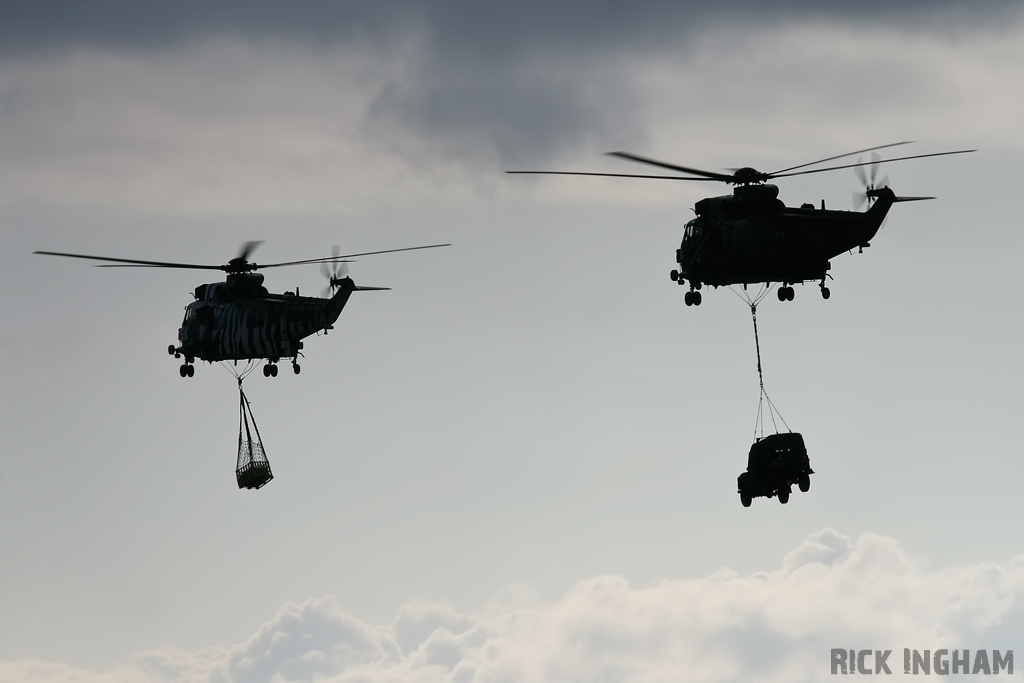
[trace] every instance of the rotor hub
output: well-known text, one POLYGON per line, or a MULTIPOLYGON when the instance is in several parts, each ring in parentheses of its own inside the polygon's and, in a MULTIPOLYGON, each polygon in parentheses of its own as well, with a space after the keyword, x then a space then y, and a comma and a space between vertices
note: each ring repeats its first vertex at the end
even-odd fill
POLYGON ((223 268, 227 273, 231 274, 252 272, 258 269, 257 265, 249 262, 243 257, 237 257, 229 260, 223 268))
POLYGON ((770 175, 756 170, 750 167, 743 167, 735 171, 730 182, 732 185, 745 185, 761 183, 768 179, 770 175))

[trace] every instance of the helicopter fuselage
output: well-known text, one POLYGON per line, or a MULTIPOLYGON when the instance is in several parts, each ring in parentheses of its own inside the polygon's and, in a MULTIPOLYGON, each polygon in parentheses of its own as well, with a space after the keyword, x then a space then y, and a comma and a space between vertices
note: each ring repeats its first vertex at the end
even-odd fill
POLYGON ((294 293, 271 294, 262 286, 263 276, 258 273, 229 274, 225 282, 200 285, 195 292, 196 300, 187 306, 184 319, 178 333, 179 345, 168 350, 187 358, 210 361, 266 359, 273 364, 283 358, 298 358, 303 338, 331 329, 356 287, 349 277, 337 281, 338 291, 329 299, 300 296, 294 293))
POLYGON ((823 288, 832 257, 854 249, 868 246, 896 198, 890 190, 880 191, 874 204, 865 212, 827 210, 806 204, 799 208, 786 206, 778 198, 778 188, 768 183, 736 187, 734 194, 704 199, 695 205, 696 217, 687 223, 681 245, 675 254, 680 269, 673 272, 673 279, 683 285, 687 280, 693 289, 702 285, 723 286, 736 284, 779 283, 786 285, 808 281, 820 281, 823 288))

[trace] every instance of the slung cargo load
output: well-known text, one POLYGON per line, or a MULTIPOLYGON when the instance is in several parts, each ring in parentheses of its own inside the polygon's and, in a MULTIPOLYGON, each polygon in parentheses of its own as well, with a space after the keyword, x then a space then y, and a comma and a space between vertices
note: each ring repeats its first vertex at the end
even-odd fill
POLYGON ((240 418, 236 478, 239 489, 259 489, 274 478, 252 413, 239 381, 240 403, 240 418))
POLYGON ((750 506, 753 498, 777 496, 780 502, 784 504, 788 502, 792 486, 795 482, 803 493, 810 489, 810 475, 814 473, 810 466, 808 454, 801 434, 794 432, 772 434, 758 440, 751 446, 748 457, 747 471, 739 475, 737 483, 742 504, 746 507, 750 506))

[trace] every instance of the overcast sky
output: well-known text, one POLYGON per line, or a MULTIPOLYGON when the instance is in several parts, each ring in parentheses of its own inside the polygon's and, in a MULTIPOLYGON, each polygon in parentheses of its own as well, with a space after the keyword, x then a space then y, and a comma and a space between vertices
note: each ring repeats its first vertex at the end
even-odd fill
MULTIPOLYGON (((1024 649, 1019 423, 1022 342, 1018 181, 1024 162, 1024 18, 1016 3, 884 2, 630 3, 111 3, 0 3, 0 283, 6 296, 0 339, 7 367, 0 391, 0 679, 69 681, 556 680, 817 680, 828 674, 830 648, 889 649, 898 674, 904 649, 1024 649), (749 309, 727 289, 707 291, 701 308, 688 308, 667 274, 693 202, 727 187, 629 179, 506 176, 507 169, 633 172, 638 168, 602 153, 621 149, 711 171, 749 165, 766 171, 903 139, 909 154, 977 147, 975 154, 906 162, 885 169, 897 194, 938 196, 933 202, 898 205, 868 251, 834 259, 829 302, 806 285, 785 305, 771 297, 757 310, 767 389, 790 426, 804 435, 815 472, 811 492, 741 508, 734 486, 752 439, 758 392, 749 309), (351 265, 357 283, 394 288, 354 296, 332 334, 307 341, 301 376, 251 377, 245 385, 277 478, 259 492, 236 490, 237 386, 227 370, 203 364, 185 381, 167 353, 195 285, 216 279, 175 271, 104 269, 30 254, 37 249, 220 264, 251 239, 266 240, 253 257, 266 262, 448 241, 451 249, 365 258, 351 265)), ((780 181, 782 199, 851 209, 856 175, 845 171, 780 181)), ((316 267, 267 272, 268 288, 314 294, 325 285, 316 267)))

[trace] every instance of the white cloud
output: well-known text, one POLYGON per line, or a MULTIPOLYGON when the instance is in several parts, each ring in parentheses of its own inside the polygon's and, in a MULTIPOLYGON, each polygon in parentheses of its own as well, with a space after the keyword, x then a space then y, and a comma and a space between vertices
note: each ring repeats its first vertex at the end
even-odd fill
POLYGON ((93 673, 54 663, 30 661, 0 663, 0 680, 90 683, 102 680, 130 683, 185 682, 415 681, 419 682, 524 681, 813 681, 828 676, 830 648, 894 650, 888 662, 894 674, 902 675, 902 649, 1010 649, 1020 645, 1018 625, 1024 616, 1024 555, 1004 565, 988 564, 937 570, 909 556, 891 539, 867 533, 854 541, 825 528, 786 555, 779 570, 743 576, 726 569, 699 580, 666 580, 648 587, 633 587, 621 576, 599 576, 579 583, 554 604, 542 606, 496 600, 479 614, 461 614, 448 605, 417 601, 404 606, 389 627, 370 626, 349 615, 330 597, 282 607, 250 640, 231 648, 188 653, 164 649, 137 655, 132 662, 111 672, 93 673))

